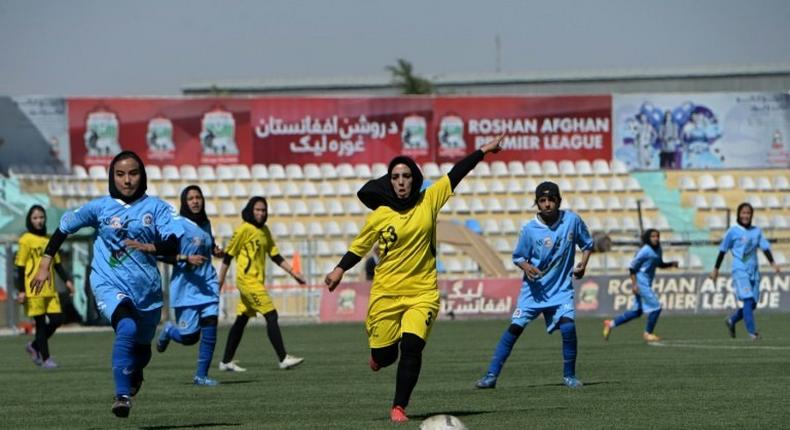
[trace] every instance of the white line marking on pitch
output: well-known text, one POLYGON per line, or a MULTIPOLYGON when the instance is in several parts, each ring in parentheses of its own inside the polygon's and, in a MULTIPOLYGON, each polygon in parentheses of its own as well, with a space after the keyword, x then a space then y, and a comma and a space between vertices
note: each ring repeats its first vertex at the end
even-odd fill
POLYGON ((671 342, 663 341, 658 342, 652 342, 647 345, 658 347, 690 348, 697 349, 719 349, 732 350, 749 349, 772 350, 790 350, 790 346, 770 346, 748 345, 737 346, 733 345, 706 345, 689 343, 682 341, 671 342))

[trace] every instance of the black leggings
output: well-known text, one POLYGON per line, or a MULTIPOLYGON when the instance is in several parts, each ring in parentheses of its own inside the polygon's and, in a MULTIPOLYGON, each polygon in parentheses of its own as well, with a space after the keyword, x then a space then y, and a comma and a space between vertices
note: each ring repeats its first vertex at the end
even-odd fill
POLYGON ((425 346, 425 341, 418 336, 411 333, 404 333, 399 343, 396 343, 387 347, 371 349, 371 355, 374 361, 381 367, 385 367, 394 363, 398 358, 398 348, 400 345, 400 359, 398 366, 396 380, 396 389, 393 402, 393 406, 400 406, 404 408, 408 405, 410 397, 418 380, 421 369, 422 356, 422 352, 425 346))
POLYGON ((55 314, 48 314, 36 316, 34 318, 36 326, 36 330, 35 339, 32 346, 38 351, 43 361, 47 360, 50 356, 48 340, 54 333, 59 326, 63 323, 64 319, 62 312, 55 314), (49 322, 46 321, 48 316, 49 322))
MULTIPOLYGON (((227 364, 232 360, 239 345, 249 318, 244 315, 238 315, 230 331, 222 361, 227 364)), ((268 337, 277 355, 280 362, 285 358, 286 352, 278 322, 278 312, 275 310, 264 314, 266 321, 268 337)))

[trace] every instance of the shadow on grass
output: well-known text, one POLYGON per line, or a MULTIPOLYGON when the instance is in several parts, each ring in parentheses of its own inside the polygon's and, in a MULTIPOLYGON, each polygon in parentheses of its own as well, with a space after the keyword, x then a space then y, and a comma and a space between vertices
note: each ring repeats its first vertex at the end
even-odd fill
MULTIPOLYGON (((256 383, 260 381, 254 380, 230 380, 228 381, 219 381, 219 386, 226 385, 236 385, 243 384, 256 383)), ((186 384, 189 385, 194 385, 192 384, 186 384)))
POLYGON ((142 430, 161 430, 182 429, 191 428, 214 427, 231 427, 240 426, 240 423, 199 423, 197 424, 168 425, 154 426, 143 426, 139 428, 142 430))
POLYGON ((455 416, 459 418, 480 415, 495 413, 498 411, 492 411, 484 410, 480 411, 460 410, 453 411, 440 411, 430 412, 423 414, 408 415, 411 420, 417 420, 421 421, 429 417, 436 415, 450 415, 455 416))

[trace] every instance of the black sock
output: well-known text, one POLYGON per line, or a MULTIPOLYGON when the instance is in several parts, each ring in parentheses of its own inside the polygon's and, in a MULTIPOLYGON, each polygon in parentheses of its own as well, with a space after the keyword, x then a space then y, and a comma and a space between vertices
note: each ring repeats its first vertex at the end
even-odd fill
POLYGON ((395 397, 393 402, 393 406, 400 406, 404 408, 408 405, 410 397, 419 377, 421 367, 422 351, 426 342, 414 334, 406 333, 402 336, 401 343, 401 355, 397 372, 395 397))
POLYGON ((267 325, 267 334, 272 345, 278 357, 278 361, 282 362, 286 355, 286 353, 282 337, 278 322, 278 314, 276 310, 264 315, 267 325))
POLYGON ((223 358, 223 363, 229 363, 233 358, 243 335, 245 327, 249 319, 246 315, 238 315, 229 333, 223 358))
POLYGON ((35 349, 38 351, 42 361, 46 361, 50 357, 49 352, 48 346, 47 335, 48 331, 46 321, 46 316, 44 315, 34 316, 36 326, 36 330, 34 344, 35 349))

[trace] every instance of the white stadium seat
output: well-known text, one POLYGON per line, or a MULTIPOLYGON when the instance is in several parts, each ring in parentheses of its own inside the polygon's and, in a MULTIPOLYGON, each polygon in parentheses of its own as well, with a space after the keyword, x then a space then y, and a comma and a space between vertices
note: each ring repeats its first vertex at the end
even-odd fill
POLYGON ((545 176, 557 176, 560 174, 559 169, 556 162, 552 160, 546 160, 548 161, 543 161, 541 167, 542 167, 542 171, 545 176))
POLYGON ((724 174, 726 175, 719 176, 717 180, 717 188, 721 190, 730 190, 735 188, 735 182, 734 177, 728 174, 724 174))
POLYGON ((261 164, 253 164, 251 172, 252 179, 257 180, 264 180, 269 179, 268 169, 265 165, 261 164))
POLYGON ((577 174, 575 166, 573 162, 569 160, 561 160, 558 164, 558 169, 560 174, 564 176, 574 176, 577 174))
POLYGON ((180 175, 182 180, 186 181, 190 181, 190 182, 198 180, 198 176, 197 169, 193 165, 187 164, 182 164, 179 168, 180 175))
POLYGON ((525 171, 528 176, 539 176, 537 177, 543 176, 543 171, 541 167, 540 163, 534 160, 530 160, 525 163, 525 171))
POLYGON ((199 180, 204 182, 207 181, 215 181, 217 178, 213 166, 207 165, 200 165, 197 169, 197 173, 199 180))
POLYGON ((592 166, 593 170, 596 175, 610 175, 611 173, 608 161, 601 159, 597 159, 593 161, 592 166))

